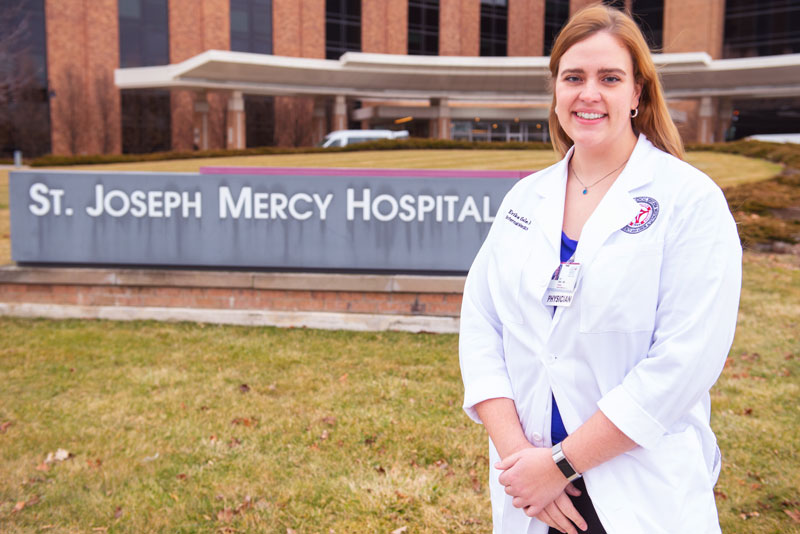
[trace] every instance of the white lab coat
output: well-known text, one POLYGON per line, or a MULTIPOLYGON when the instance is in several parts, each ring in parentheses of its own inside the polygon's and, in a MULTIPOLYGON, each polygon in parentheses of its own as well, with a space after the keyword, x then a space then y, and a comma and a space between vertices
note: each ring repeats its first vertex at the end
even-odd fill
MULTIPOLYGON (((713 491, 720 467, 720 453, 710 427, 710 390, 722 370, 734 333, 741 283, 741 247, 736 228, 721 190, 702 172, 656 148, 641 134, 630 160, 584 226, 574 260, 582 265, 573 305, 555 309, 543 304, 545 289, 560 260, 560 242, 569 157, 518 182, 504 199, 491 229, 470 270, 465 287, 461 319, 460 356, 465 392, 464 409, 473 420, 480 422, 473 405, 490 398, 513 398, 525 436, 535 446, 550 447, 551 390, 556 399, 567 431, 572 433, 598 409, 640 446, 584 473, 588 493, 608 534, 661 533, 720 533, 713 491), (642 199, 658 202, 647 224, 629 225, 649 204, 642 199)), ((546 534, 548 526, 514 508, 496 478, 500 475, 492 466, 490 476, 494 530, 498 534, 546 534)), ((500 459, 490 441, 490 464, 500 459)))

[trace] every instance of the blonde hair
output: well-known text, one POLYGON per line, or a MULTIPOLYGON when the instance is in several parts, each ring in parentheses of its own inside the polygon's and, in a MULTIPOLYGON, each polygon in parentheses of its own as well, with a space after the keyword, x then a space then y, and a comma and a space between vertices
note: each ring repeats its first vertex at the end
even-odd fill
MULTIPOLYGON (((630 16, 617 9, 598 4, 579 10, 559 32, 551 52, 549 67, 553 83, 557 78, 560 60, 564 53, 575 44, 599 32, 606 32, 615 37, 630 53, 633 65, 635 81, 641 84, 642 89, 639 101, 638 116, 631 121, 635 133, 643 133, 656 147, 679 158, 684 159, 683 143, 676 127, 669 114, 658 74, 647 45, 640 29, 630 16)), ((561 156, 565 155, 573 142, 562 128, 555 113, 556 103, 555 90, 549 114, 549 129, 554 148, 561 156)))

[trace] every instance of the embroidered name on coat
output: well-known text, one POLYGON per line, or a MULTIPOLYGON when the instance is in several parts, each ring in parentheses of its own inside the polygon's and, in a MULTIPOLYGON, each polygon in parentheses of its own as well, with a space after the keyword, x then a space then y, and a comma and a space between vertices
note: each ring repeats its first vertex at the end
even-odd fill
POLYGON ((524 230, 528 231, 531 220, 523 216, 520 215, 512 209, 509 209, 507 215, 506 213, 505 219, 524 230))

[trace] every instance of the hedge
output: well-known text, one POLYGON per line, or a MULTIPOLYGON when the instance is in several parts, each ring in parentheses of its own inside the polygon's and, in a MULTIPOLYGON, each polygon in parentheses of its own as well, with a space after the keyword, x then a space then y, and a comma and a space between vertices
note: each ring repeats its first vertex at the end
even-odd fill
POLYGON ((793 143, 780 143, 757 141, 746 141, 742 140, 733 142, 709 144, 690 144, 685 147, 690 151, 708 151, 728 153, 763 159, 786 165, 786 166, 800 169, 800 145, 793 143))
POLYGON ((145 154, 122 154, 76 155, 65 156, 57 155, 46 155, 30 161, 29 165, 33 167, 82 165, 171 160, 261 155, 322 153, 349 152, 371 150, 453 149, 494 150, 501 148, 507 150, 552 150, 550 143, 532 142, 510 142, 504 143, 474 142, 416 138, 403 140, 380 140, 356 144, 345 147, 330 148, 308 147, 287 148, 283 147, 262 147, 232 150, 226 149, 179 152, 157 152, 145 154))
POLYGON ((729 187, 724 189, 725 196, 736 221, 740 236, 745 247, 758 246, 779 242, 795 244, 800 242, 800 219, 797 214, 800 209, 800 145, 750 141, 739 141, 730 143, 706 145, 688 145, 687 150, 702 150, 729 153, 768 160, 785 165, 784 171, 776 177, 765 181, 729 187))
MULTIPOLYGON (((376 150, 456 149, 469 150, 552 150, 551 143, 533 142, 512 142, 498 143, 412 138, 404 140, 381 140, 357 144, 339 148, 302 147, 295 148, 275 147, 262 147, 233 150, 225 149, 179 152, 170 151, 141 154, 114 154, 65 156, 55 155, 47 155, 31 160, 28 164, 34 167, 82 165, 184 159, 283 154, 327 153, 376 150)), ((689 144, 686 148, 690 151, 708 151, 730 153, 769 160, 800 169, 800 145, 789 143, 785 144, 755 141, 738 141, 734 142, 710 144, 689 144)), ((6 160, 0 160, 0 164, 6 164, 6 160)), ((8 164, 14 163, 9 159, 8 164)))

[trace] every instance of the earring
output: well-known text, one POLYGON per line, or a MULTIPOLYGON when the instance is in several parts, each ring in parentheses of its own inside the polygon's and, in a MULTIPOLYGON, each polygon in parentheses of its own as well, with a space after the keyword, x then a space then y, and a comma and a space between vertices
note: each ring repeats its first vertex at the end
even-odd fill
POLYGON ((638 107, 630 111, 630 116, 632 119, 637 117, 638 115, 638 107))

